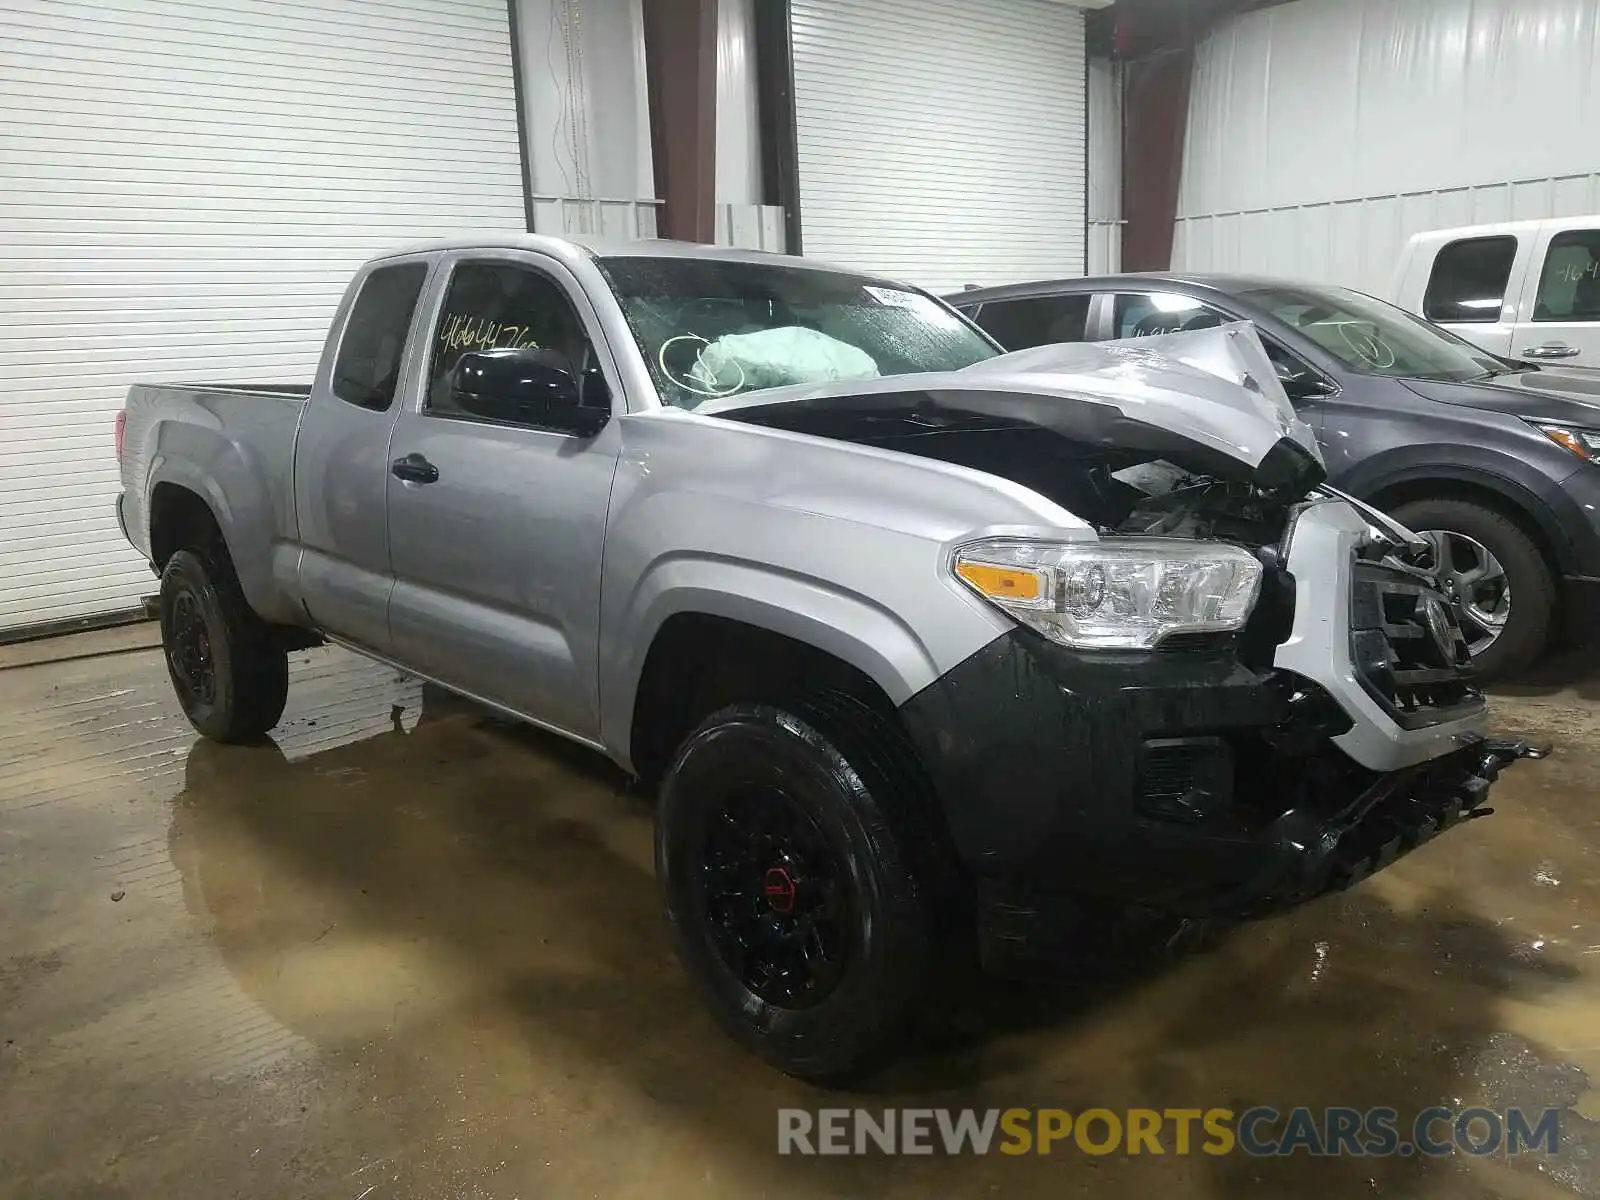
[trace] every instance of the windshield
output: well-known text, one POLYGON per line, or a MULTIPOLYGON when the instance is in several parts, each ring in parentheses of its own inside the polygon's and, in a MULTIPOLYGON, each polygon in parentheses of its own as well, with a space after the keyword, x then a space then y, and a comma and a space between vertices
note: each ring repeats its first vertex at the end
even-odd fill
POLYGON ((1465 341, 1398 308, 1359 293, 1343 289, 1275 286, 1243 290, 1239 294, 1306 336, 1356 372, 1389 376, 1456 381, 1479 379, 1508 371, 1502 363, 1465 341))
POLYGON ((963 368, 1001 353, 984 336, 942 304, 927 295, 873 279, 823 269, 692 258, 620 256, 600 259, 600 264, 618 298, 664 403, 691 409, 708 400, 775 387, 963 368))

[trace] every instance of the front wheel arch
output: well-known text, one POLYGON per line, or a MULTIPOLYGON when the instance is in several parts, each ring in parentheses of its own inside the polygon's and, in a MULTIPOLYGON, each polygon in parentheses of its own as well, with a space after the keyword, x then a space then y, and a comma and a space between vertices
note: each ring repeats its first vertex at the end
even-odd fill
POLYGON ((1564 562, 1559 543, 1559 524, 1554 514, 1545 509, 1534 496, 1518 485, 1506 481, 1503 486, 1480 479, 1422 475, 1393 481, 1361 491, 1359 498, 1387 513, 1408 504, 1424 501, 1458 501, 1477 504, 1498 513, 1517 526, 1535 544, 1553 575, 1559 578, 1564 573, 1564 562))

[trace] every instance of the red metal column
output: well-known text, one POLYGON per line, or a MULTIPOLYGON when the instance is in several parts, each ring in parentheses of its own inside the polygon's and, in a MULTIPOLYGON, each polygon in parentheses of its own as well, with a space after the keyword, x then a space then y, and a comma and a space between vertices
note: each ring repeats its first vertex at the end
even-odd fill
POLYGON ((717 0, 643 0, 643 10, 651 137, 657 194, 663 203, 658 210, 658 231, 663 237, 702 242, 714 241, 715 140, 717 0))
POLYGON ((1123 214, 1126 221, 1122 252, 1125 271, 1170 270, 1194 58, 1192 46, 1127 63, 1124 108, 1123 214))

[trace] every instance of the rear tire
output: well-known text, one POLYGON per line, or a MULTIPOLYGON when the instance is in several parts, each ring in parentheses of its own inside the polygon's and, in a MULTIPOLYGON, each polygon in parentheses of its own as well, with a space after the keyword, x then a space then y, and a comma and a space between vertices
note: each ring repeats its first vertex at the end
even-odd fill
POLYGON ((287 652, 272 628, 249 609, 225 550, 219 547, 208 552, 180 549, 169 558, 161 578, 160 619, 168 668, 178 700, 193 727, 206 737, 225 744, 258 740, 278 723, 285 705, 288 685, 287 652))
POLYGON ((1466 536, 1488 550, 1504 569, 1509 588, 1510 605, 1503 630, 1496 639, 1471 660, 1480 679, 1487 682, 1509 676, 1526 668, 1544 651, 1550 639, 1557 593, 1556 577, 1533 539, 1514 521, 1497 510, 1469 500, 1441 499, 1413 501, 1394 509, 1394 518, 1415 532, 1438 531, 1466 536))
POLYGON ((766 704, 734 704, 710 716, 683 743, 663 780, 656 830, 657 871, 680 957, 718 1021, 734 1039, 782 1071, 813 1082, 841 1085, 880 1065, 897 1049, 913 1003, 926 996, 938 922, 936 895, 914 864, 922 854, 905 792, 917 783, 878 766, 872 753, 847 754, 807 716, 766 704))

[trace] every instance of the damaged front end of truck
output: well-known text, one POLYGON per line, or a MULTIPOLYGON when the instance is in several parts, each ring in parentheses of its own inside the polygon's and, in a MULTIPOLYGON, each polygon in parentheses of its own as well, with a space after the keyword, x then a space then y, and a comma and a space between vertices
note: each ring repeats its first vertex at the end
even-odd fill
POLYGON ((1330 489, 1313 433, 1295 414, 1252 327, 1243 324, 1128 343, 1040 347, 952 372, 783 389, 706 405, 701 412, 958 464, 1026 486, 1093 528, 1092 542, 997 535, 950 546, 951 568, 977 595, 1015 617, 1016 627, 906 703, 901 714, 941 800, 954 845, 981 895, 986 958, 1049 941, 1075 900, 1088 896, 1184 916, 1254 916, 1280 910, 1355 882, 1454 825, 1487 813, 1488 790, 1503 766, 1537 751, 1486 737, 1486 701, 1475 683, 1465 642, 1437 580, 1421 567, 1416 537, 1384 516, 1330 489), (1147 568, 1152 545, 1187 564, 1183 578, 1147 568), (1201 617, 1163 618, 1189 603, 1201 617), (1133 564, 1114 581, 1119 555, 1133 564))

